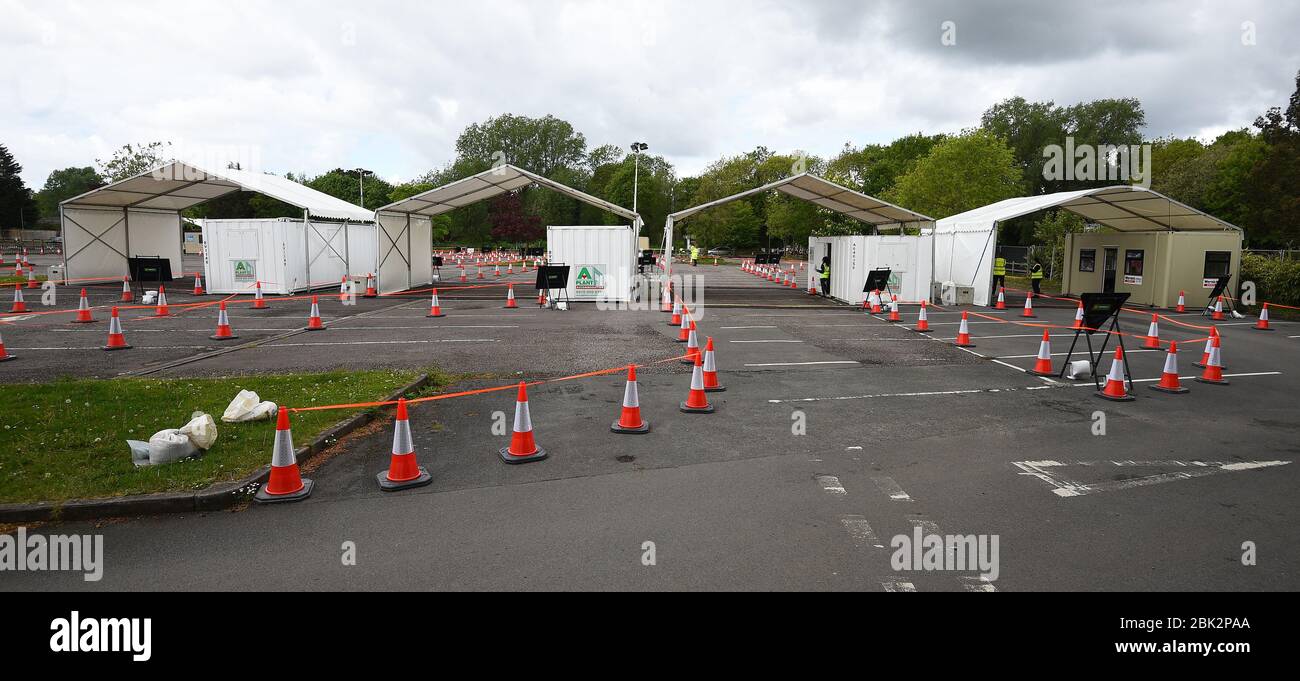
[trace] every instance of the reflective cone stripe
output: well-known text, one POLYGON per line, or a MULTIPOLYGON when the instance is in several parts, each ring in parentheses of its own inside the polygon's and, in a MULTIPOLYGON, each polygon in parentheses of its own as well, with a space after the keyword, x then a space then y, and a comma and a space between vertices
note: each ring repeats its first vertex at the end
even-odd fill
POLYGON ((29 289, 33 289, 38 288, 36 278, 35 280, 34 268, 29 268, 27 271, 27 278, 26 287, 29 289))
POLYGON ((788 287, 792 289, 798 289, 797 278, 797 273, 792 270, 788 282, 788 287))
POLYGON ((1077 329, 1083 328, 1084 315, 1083 302, 1080 300, 1075 314, 1074 323, 1072 328, 1077 329))
POLYGON ((1034 295, 1032 291, 1027 293, 1023 309, 1020 317, 1031 318, 1036 317, 1033 308, 1032 300, 1034 295))
POLYGON ((133 302, 133 293, 130 288, 129 277, 125 276, 124 275, 123 280, 121 298, 121 302, 133 302))
POLYGON ((686 356, 681 362, 690 364, 700 357, 700 349, 698 343, 697 331, 695 322, 692 320, 689 326, 686 352, 686 356))
POLYGON ((237 337, 231 331, 225 300, 220 302, 216 333, 209 338, 217 340, 233 339, 237 337))
POLYGON ((263 297, 260 280, 255 283, 255 288, 254 301, 252 307, 254 309, 267 309, 267 305, 263 297))
POLYGON ((1035 365, 1029 373, 1040 376, 1049 376, 1054 374, 1051 362, 1050 335, 1048 330, 1044 329, 1035 365))
POLYGON ((431 293, 431 306, 429 314, 426 316, 433 318, 446 316, 441 311, 437 290, 434 288, 431 293))
POLYGON ((1216 384, 1228 384, 1227 380, 1223 378, 1221 358, 1221 341, 1220 337, 1216 335, 1211 338, 1212 347, 1207 360, 1202 375, 1195 378, 1198 382, 1216 384))
POLYGON ((15 284, 15 289, 12 306, 10 312, 13 313, 28 312, 23 298, 22 289, 20 284, 15 284))
POLYGON ((1098 395, 1104 398, 1117 401, 1134 399, 1127 392, 1125 381, 1125 362, 1122 347, 1117 347, 1104 388, 1098 395))
POLYGON ((306 490, 306 484, 301 477, 292 442, 288 410, 282 406, 278 408, 277 422, 269 480, 260 491, 270 497, 295 495, 306 490))
POLYGON ((512 263, 508 263, 507 272, 508 275, 512 275, 514 273, 513 268, 513 263, 511 262, 512 263))
POLYGON ((708 336, 705 348, 702 365, 703 386, 706 392, 718 392, 726 389, 719 384, 717 373, 713 338, 708 336))
POLYGON ((879 290, 874 290, 871 296, 871 314, 879 314, 882 310, 880 294, 879 290))
POLYGON ((702 360, 698 355, 695 359, 692 372, 691 385, 687 400, 680 405, 681 411, 689 413, 705 413, 712 412, 713 408, 709 403, 704 389, 702 360))
POLYGON ((1252 328, 1259 330, 1272 330, 1269 325, 1269 312, 1268 303, 1264 303, 1259 314, 1258 321, 1252 328))
POLYGON ((999 287, 999 289, 995 309, 1000 309, 998 310, 1006 309, 1005 300, 1005 291, 1004 287, 999 287))
POLYGON ((422 472, 418 464, 412 439, 406 402, 405 398, 399 398, 397 408, 389 469, 386 475, 387 480, 395 482, 404 482, 414 480, 421 477, 422 472))
POLYGON ((671 283, 669 285, 661 288, 661 302, 660 306, 661 312, 671 312, 674 310, 672 297, 670 291, 671 283))
POLYGON ((1223 296, 1218 296, 1215 303, 1212 319, 1217 321, 1225 319, 1223 311, 1223 296))
POLYGON ((676 342, 687 342, 689 339, 690 326, 691 322, 689 312, 684 306, 679 325, 679 333, 676 342))
POLYGON ((513 284, 508 285, 508 293, 505 308, 510 309, 517 308, 517 304, 514 295, 513 284))
POLYGON ((643 433, 649 431, 649 424, 642 419, 639 404, 639 394, 635 366, 629 364, 624 396, 619 420, 610 426, 613 432, 630 433, 643 433))
POLYGON ((318 304, 318 297, 313 294, 308 324, 306 328, 308 330, 323 330, 324 328, 320 316, 318 304))
POLYGON ((680 301, 674 300, 672 308, 672 316, 668 324, 671 326, 681 326, 681 313, 682 309, 680 301))
POLYGON ((1217 327, 1211 326, 1210 334, 1207 338, 1201 359, 1197 362, 1194 362, 1194 366, 1203 368, 1208 365, 1209 360, 1213 344, 1214 337, 1218 336, 1217 327))
POLYGON ((1177 303, 1176 308, 1176 312, 1185 312, 1185 292, 1180 290, 1180 292, 1177 303))
POLYGON ((1189 389, 1182 387, 1180 382, 1177 361, 1177 342, 1171 341, 1167 353, 1161 378, 1158 384, 1149 387, 1154 390, 1169 393, 1186 393, 1189 389))
POLYGON ((192 295, 197 296, 203 296, 205 294, 200 273, 196 272, 194 286, 192 295))
POLYGON ((901 318, 899 315, 899 310, 897 296, 893 295, 890 302, 890 312, 888 318, 888 322, 900 322, 901 318))
POLYGON ((544 289, 539 290, 537 303, 539 307, 545 306, 547 301, 546 300, 546 293, 544 289))
POLYGON ((8 353, 5 348, 2 335, 0 335, 0 362, 12 360, 16 357, 8 353))
POLYGON ((459 280, 462 284, 467 282, 467 273, 462 264, 459 274, 459 280))
POLYGON ((927 332, 931 330, 928 325, 927 300, 922 300, 918 316, 918 320, 914 330, 918 332, 927 332))
POLYGON ((125 341, 123 331, 118 314, 118 307, 111 308, 110 324, 108 334, 107 343, 102 349, 109 350, 126 349, 131 347, 125 341))
POLYGON ((974 347, 970 339, 968 323, 968 314, 963 310, 958 333, 955 343, 958 347, 974 347))
POLYGON ((498 263, 495 267, 494 272, 494 277, 496 278, 500 278, 501 276, 501 271, 498 263))
POLYGON ((513 429, 510 445, 500 451, 500 456, 509 463, 513 463, 544 458, 547 454, 535 443, 531 421, 525 383, 521 380, 518 391, 513 429))
POLYGON ((82 288, 80 294, 80 298, 78 311, 73 323, 90 323, 94 321, 88 301, 86 289, 82 288))
POLYGON ((477 274, 476 279, 483 279, 485 278, 483 273, 481 264, 476 264, 476 268, 477 274))
POLYGON ((1147 349, 1158 349, 1161 347, 1159 337, 1158 319, 1157 315, 1153 314, 1150 322, 1148 331, 1143 344, 1141 347, 1147 349))
POLYGON ((165 287, 160 284, 158 294, 157 304, 155 312, 155 316, 169 316, 169 309, 165 292, 165 287))
POLYGON ((362 297, 369 298, 373 298, 378 297, 375 278, 373 274, 368 272, 366 282, 366 290, 362 297))

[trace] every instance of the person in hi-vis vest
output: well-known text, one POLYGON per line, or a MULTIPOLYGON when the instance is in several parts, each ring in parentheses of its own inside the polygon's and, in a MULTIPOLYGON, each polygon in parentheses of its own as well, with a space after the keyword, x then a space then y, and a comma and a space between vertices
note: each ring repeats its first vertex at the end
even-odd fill
POLYGON ((830 282, 831 266, 829 256, 824 256, 818 270, 820 278, 821 294, 825 296, 829 297, 830 293, 830 282))
POLYGON ((990 300, 990 306, 992 306, 1001 288, 1005 286, 1006 266, 1006 260, 1000 253, 994 258, 992 270, 993 288, 990 300))
POLYGON ((697 266, 697 262, 699 257, 699 250, 698 246, 692 245, 690 251, 690 258, 692 267, 697 266))
POLYGON ((1044 277, 1044 270, 1042 264, 1036 262, 1031 269, 1030 278, 1033 292, 1036 296, 1041 295, 1041 283, 1044 277))

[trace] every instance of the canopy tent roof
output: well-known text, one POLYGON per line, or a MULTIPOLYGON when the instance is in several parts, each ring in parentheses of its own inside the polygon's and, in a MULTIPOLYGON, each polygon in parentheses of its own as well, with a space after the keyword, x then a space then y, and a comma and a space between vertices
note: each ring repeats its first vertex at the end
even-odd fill
POLYGON ((640 225, 641 219, 637 213, 607 201, 512 165, 505 164, 392 203, 380 208, 378 212, 410 214, 414 215, 435 216, 534 184, 546 187, 572 198, 589 204, 628 219, 635 225, 640 225))
POLYGON ((283 177, 232 169, 214 173, 185 162, 174 162, 60 202, 63 207, 80 207, 180 211, 233 192, 242 190, 256 192, 292 205, 307 212, 312 217, 370 223, 374 218, 373 212, 283 177))
POLYGON ((727 197, 682 210, 668 216, 673 222, 679 222, 704 210, 753 195, 771 190, 776 190, 791 196, 809 201, 824 208, 876 226, 911 226, 921 223, 933 223, 932 218, 847 188, 825 179, 805 172, 727 197))
POLYGON ((1241 231, 1240 228, 1153 191, 1139 186, 1122 185, 1009 199, 938 220, 936 229, 940 232, 985 231, 990 225, 1051 208, 1061 208, 1077 214, 1090 221, 1124 232, 1157 231, 1241 231))

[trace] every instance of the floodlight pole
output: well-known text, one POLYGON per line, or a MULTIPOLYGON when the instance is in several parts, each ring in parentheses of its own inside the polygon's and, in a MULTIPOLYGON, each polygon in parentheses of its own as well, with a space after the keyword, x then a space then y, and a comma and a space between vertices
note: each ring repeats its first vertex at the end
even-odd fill
POLYGON ((633 203, 632 211, 636 214, 638 203, 639 169, 639 158, 640 152, 648 149, 648 145, 642 142, 633 142, 630 149, 634 152, 634 180, 633 203))

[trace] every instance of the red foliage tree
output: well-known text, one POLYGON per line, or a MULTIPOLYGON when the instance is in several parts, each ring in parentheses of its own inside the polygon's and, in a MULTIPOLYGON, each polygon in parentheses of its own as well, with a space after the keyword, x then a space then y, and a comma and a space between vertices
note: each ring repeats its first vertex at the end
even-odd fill
POLYGON ((494 239, 519 244, 535 241, 545 237, 541 217, 531 213, 525 209, 521 196, 515 191, 495 197, 489 204, 489 215, 492 225, 491 234, 494 239))

